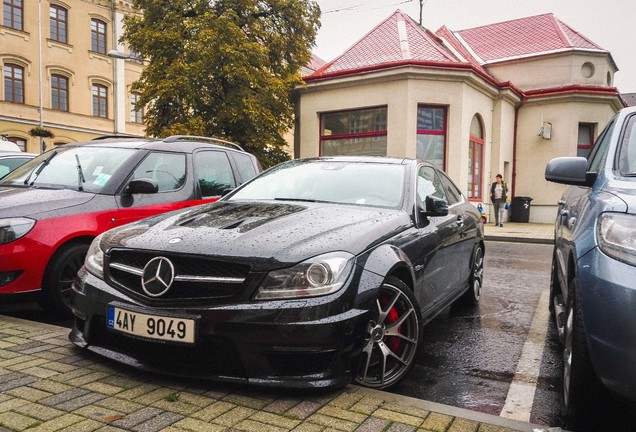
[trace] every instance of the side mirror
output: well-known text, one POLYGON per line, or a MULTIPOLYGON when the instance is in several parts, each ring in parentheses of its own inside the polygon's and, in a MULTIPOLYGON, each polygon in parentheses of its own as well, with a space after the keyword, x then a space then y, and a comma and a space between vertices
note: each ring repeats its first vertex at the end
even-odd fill
POLYGON ((419 208, 423 215, 435 217, 436 216, 444 216, 448 215, 448 204, 446 200, 430 195, 425 198, 426 209, 419 208))
POLYGON ((223 197, 227 195, 235 189, 233 188, 227 188, 229 189, 224 189, 222 192, 221 197, 223 197))
POLYGON ((588 165, 587 159, 580 157, 559 157, 549 161, 545 170, 545 179, 548 181, 570 185, 586 186, 590 186, 594 183, 597 174, 586 170, 588 165))
POLYGON ((158 183, 152 179, 144 178, 140 178, 138 179, 134 179, 130 181, 126 189, 126 192, 131 195, 134 194, 153 194, 158 192, 158 183))

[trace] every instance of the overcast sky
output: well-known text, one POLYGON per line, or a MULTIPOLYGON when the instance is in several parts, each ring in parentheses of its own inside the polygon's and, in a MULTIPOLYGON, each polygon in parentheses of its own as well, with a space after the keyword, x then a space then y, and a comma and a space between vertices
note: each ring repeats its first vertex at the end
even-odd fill
MULTIPOLYGON (((454 31, 519 18, 552 12, 557 18, 611 53, 619 69, 615 76, 615 84, 622 93, 636 92, 636 0, 424 0, 422 25, 433 32, 443 25, 454 31)), ((333 60, 399 8, 417 21, 419 17, 419 0, 317 0, 322 10, 321 26, 313 52, 326 61, 333 60)))

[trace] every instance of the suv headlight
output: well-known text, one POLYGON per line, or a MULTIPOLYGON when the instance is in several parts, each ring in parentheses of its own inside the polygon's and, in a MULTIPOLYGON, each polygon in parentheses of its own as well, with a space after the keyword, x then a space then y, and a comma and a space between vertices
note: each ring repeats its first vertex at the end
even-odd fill
POLYGON ((17 218, 12 218, 0 219, 0 245, 6 244, 16 240, 24 236, 32 229, 36 222, 35 220, 29 218, 19 217, 17 218))
POLYGON ((104 252, 100 244, 104 234, 100 234, 93 240, 90 246, 86 256, 84 264, 87 270, 94 275, 102 279, 103 279, 103 270, 104 252))
POLYGON ((254 298, 260 300, 299 298, 312 297, 330 294, 339 290, 347 280, 353 268, 353 255, 345 252, 334 252, 315 257, 298 264, 290 268, 272 271, 267 275, 254 298))
POLYGON ((618 213, 604 213, 599 216, 597 227, 597 236, 600 248, 604 253, 613 258, 631 265, 636 266, 636 231, 633 226, 636 226, 636 216, 628 214, 618 213))

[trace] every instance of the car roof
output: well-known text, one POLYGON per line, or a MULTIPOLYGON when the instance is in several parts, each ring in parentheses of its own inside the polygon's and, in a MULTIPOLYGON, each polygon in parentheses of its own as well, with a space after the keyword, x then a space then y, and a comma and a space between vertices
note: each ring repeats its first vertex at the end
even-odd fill
POLYGON ((119 135, 121 136, 103 136, 87 142, 80 142, 65 144, 61 147, 82 147, 86 146, 97 147, 124 148, 166 151, 176 151, 186 153, 191 153, 196 150, 203 148, 211 148, 222 149, 226 151, 239 152, 249 154, 236 144, 227 141, 204 137, 178 135, 165 138, 149 138, 119 135))
POLYGON ((392 157, 374 156, 324 156, 322 157, 306 159, 308 161, 336 161, 356 163, 371 163, 394 164, 404 165, 412 163, 416 161, 415 159, 405 158, 392 157))

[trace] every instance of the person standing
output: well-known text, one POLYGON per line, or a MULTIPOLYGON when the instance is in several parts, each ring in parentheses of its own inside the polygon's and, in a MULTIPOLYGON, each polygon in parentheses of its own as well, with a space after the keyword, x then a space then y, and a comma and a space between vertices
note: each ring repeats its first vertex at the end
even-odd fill
POLYGON ((496 175, 496 180, 491 186, 490 197, 493 204, 495 215, 495 226, 503 227, 502 221, 503 219, 503 212, 504 208, 507 198, 508 189, 506 183, 503 181, 501 173, 496 175))

